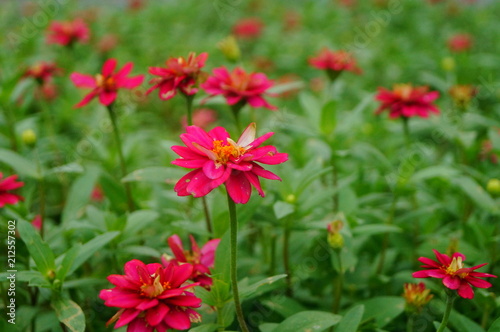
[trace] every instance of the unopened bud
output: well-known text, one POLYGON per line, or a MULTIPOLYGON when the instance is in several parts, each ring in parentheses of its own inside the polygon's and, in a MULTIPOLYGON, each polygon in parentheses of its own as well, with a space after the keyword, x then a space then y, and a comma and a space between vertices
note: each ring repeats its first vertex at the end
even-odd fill
POLYGON ((224 55, 229 61, 236 62, 240 59, 241 53, 240 49, 234 36, 230 35, 222 40, 217 44, 217 47, 221 50, 224 55))
POLYGON ((495 196, 500 195, 500 180, 495 178, 491 179, 490 179, 487 184, 487 191, 491 194, 495 196))
POLYGON ((27 129, 22 132, 21 136, 23 143, 29 146, 31 146, 35 145, 37 139, 36 134, 32 129, 27 129))
POLYGON ((453 71, 455 68, 455 60, 451 57, 446 57, 442 59, 441 64, 442 68, 446 71, 453 71))

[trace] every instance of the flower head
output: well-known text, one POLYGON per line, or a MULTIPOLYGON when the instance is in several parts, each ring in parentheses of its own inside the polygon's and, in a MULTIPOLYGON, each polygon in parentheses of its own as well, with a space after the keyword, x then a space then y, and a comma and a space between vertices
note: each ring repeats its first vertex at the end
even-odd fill
POLYGON ((266 91, 273 85, 272 81, 268 79, 266 75, 262 73, 246 73, 242 68, 238 67, 231 72, 224 67, 220 67, 213 70, 213 76, 211 76, 201 86, 206 92, 212 96, 219 95, 223 95, 230 106, 237 104, 249 104, 253 107, 264 107, 275 111, 278 108, 269 104, 263 97, 266 91))
POLYGON ((265 195, 261 187, 259 177, 275 180, 281 180, 278 176, 262 167, 258 163, 274 165, 285 162, 288 158, 287 153, 278 153, 274 146, 259 146, 275 133, 268 133, 255 139, 256 127, 254 122, 246 128, 237 142, 233 141, 225 129, 219 126, 207 132, 196 126, 187 126, 187 133, 181 135, 182 140, 186 146, 173 146, 172 150, 181 157, 173 161, 172 164, 187 168, 194 169, 179 180, 174 189, 179 196, 185 196, 192 195, 196 197, 204 196, 220 185, 224 184, 230 196, 235 203, 247 203, 250 197, 252 185, 263 198, 265 195))
POLYGON ((35 64, 31 66, 24 72, 23 77, 30 77, 36 80, 38 84, 42 84, 46 82, 50 82, 52 80, 53 76, 61 73, 61 69, 56 66, 53 62, 40 61, 35 64))
POLYGON ((81 19, 76 19, 72 21, 56 21, 52 22, 48 28, 47 43, 50 44, 59 44, 65 46, 72 46, 76 42, 86 43, 89 38, 89 29, 86 23, 81 19))
POLYGON ((175 258, 168 259, 163 256, 162 261, 164 265, 168 265, 168 263, 173 263, 177 265, 184 264, 190 264, 193 266, 193 270, 189 280, 199 283, 199 285, 209 289, 212 284, 212 279, 208 276, 210 273, 210 269, 214 267, 215 252, 220 241, 220 239, 214 239, 209 241, 200 249, 193 236, 190 234, 191 250, 184 250, 181 239, 178 235, 174 235, 168 238, 168 243, 175 257, 175 258))
POLYGON ((17 189, 25 185, 23 182, 17 182, 17 175, 12 175, 8 177, 4 178, 2 173, 0 171, 0 208, 1 208, 8 204, 11 205, 15 204, 20 201, 23 201, 24 199, 21 195, 14 194, 10 191, 17 189))
POLYGON ((134 88, 142 84, 145 75, 140 75, 132 77, 127 77, 133 67, 133 64, 129 62, 122 68, 116 72, 117 60, 113 58, 107 60, 102 67, 102 72, 94 76, 86 75, 78 73, 72 73, 70 77, 74 84, 78 87, 86 88, 90 88, 93 90, 83 98, 75 107, 81 107, 89 103, 94 97, 98 96, 101 104, 107 106, 113 103, 116 99, 118 90, 123 88, 130 89, 134 88))
POLYGON ((240 20, 234 25, 232 29, 232 33, 237 37, 243 39, 251 39, 259 37, 261 35, 264 24, 259 18, 251 18, 245 18, 240 20))
POLYGON ((108 321, 107 325, 117 322, 114 328, 118 328, 128 324, 128 331, 165 331, 169 329, 184 330, 190 328, 192 322, 200 322, 201 316, 191 308, 198 308, 201 304, 201 300, 188 290, 198 284, 190 284, 182 286, 191 275, 193 267, 189 264, 179 265, 169 264, 165 267, 158 263, 146 264, 138 260, 133 260, 126 263, 124 267, 125 275, 111 275, 106 279, 117 287, 101 290, 99 297, 105 301, 105 306, 122 308, 108 321))
POLYGON ((344 225, 343 221, 339 219, 336 219, 327 225, 328 237, 328 242, 333 249, 339 249, 343 247, 344 245, 344 239, 342 235, 340 232, 344 225))
POLYGON ((165 100, 173 98, 176 94, 178 90, 185 95, 188 96, 195 94, 198 90, 197 86, 200 80, 204 78, 205 73, 200 70, 205 66, 205 62, 208 57, 208 53, 202 53, 198 56, 193 52, 191 52, 186 60, 184 57, 170 58, 166 61, 166 67, 150 67, 149 73, 158 77, 153 78, 149 83, 154 85, 148 89, 147 94, 158 88, 159 95, 160 99, 165 100))
POLYGON ((331 80, 334 80, 341 72, 345 71, 349 71, 358 74, 362 73, 361 69, 357 66, 356 61, 351 53, 342 50, 338 51, 332 51, 324 47, 317 56, 309 59, 309 63, 312 67, 326 71, 331 80))
POLYGON ((454 85, 449 89, 449 93, 453 99, 454 102, 458 107, 465 108, 468 106, 474 96, 476 96, 477 92, 477 88, 471 85, 454 85))
POLYGON ((454 253, 450 258, 448 255, 439 253, 438 251, 433 249, 437 259, 437 261, 435 261, 425 257, 420 257, 419 261, 423 263, 422 267, 427 270, 418 271, 413 273, 413 277, 418 278, 425 278, 430 277, 443 279, 443 285, 452 290, 457 290, 459 296, 464 298, 471 299, 474 297, 474 292, 471 286, 482 288, 488 288, 492 286, 489 282, 478 278, 491 277, 496 277, 495 275, 474 271, 477 269, 487 264, 487 263, 482 264, 469 268, 464 267, 465 256, 460 253, 454 253))
POLYGON ((390 111, 389 118, 396 118, 400 117, 407 118, 417 116, 424 118, 428 117, 430 112, 439 113, 439 109, 432 103, 439 97, 438 91, 428 91, 428 87, 424 86, 414 87, 410 84, 395 84, 392 91, 384 88, 379 88, 379 92, 376 99, 382 103, 375 113, 378 114, 385 110, 390 111))
POLYGON ((403 296, 406 301, 406 309, 411 312, 420 312, 425 305, 434 297, 430 293, 430 289, 427 289, 424 283, 420 282, 421 283, 404 283, 404 292, 403 296))
POLYGON ((456 52, 461 52, 469 50, 472 46, 472 39, 471 35, 467 34, 457 34, 453 36, 448 40, 448 47, 451 51, 456 52))

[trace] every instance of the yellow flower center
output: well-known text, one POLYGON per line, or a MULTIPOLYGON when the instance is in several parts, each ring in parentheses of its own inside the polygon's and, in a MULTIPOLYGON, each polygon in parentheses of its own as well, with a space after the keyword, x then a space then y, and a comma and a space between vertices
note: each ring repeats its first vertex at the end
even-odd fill
POLYGON ((465 272, 457 273, 457 271, 464 268, 463 262, 462 261, 462 257, 454 257, 450 265, 446 268, 445 272, 450 275, 455 276, 459 276, 457 277, 463 278, 467 277, 469 273, 465 272))
POLYGON ((232 141, 229 141, 229 144, 221 140, 215 140, 213 143, 213 147, 212 151, 216 156, 216 163, 225 165, 231 157, 238 158, 244 153, 246 149, 237 145, 237 144, 232 141))
POLYGON ((154 280, 152 284, 144 284, 140 287, 141 289, 141 295, 146 296, 150 298, 154 298, 162 294, 166 289, 170 289, 170 283, 168 282, 161 283, 160 280, 160 275, 157 275, 154 280))
POLYGON ((96 80, 96 84, 98 87, 102 87, 104 90, 111 91, 116 90, 116 85, 115 81, 113 77, 106 77, 101 74, 98 74, 95 76, 96 80))
POLYGON ((394 93, 398 96, 403 100, 407 100, 410 98, 412 90, 413 90, 412 86, 409 84, 397 84, 394 89, 394 93))

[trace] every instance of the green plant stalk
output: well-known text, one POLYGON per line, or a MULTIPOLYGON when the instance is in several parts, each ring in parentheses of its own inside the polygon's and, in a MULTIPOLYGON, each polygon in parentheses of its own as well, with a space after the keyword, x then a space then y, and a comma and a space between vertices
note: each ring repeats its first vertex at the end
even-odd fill
POLYGON ((334 251, 337 257, 339 265, 339 269, 337 278, 335 280, 334 278, 333 293, 333 299, 334 299, 332 308, 332 312, 335 314, 339 313, 342 292, 344 275, 344 271, 340 252, 341 249, 334 250, 334 251))
MULTIPOLYGON (((381 273, 385 262, 385 256, 389 243, 389 234, 390 233, 386 232, 382 241, 382 243, 380 257, 376 272, 377 275, 381 273)), ((397 195, 395 192, 391 205, 390 214, 387 221, 386 225, 391 225, 393 222, 394 218, 397 199, 397 195)))
POLYGON ((241 101, 233 105, 231 105, 231 109, 234 119, 237 130, 240 134, 242 132, 241 125, 239 119, 239 114, 246 102, 241 102, 241 101))
POLYGON ((216 307, 217 315, 217 327, 218 325, 217 331, 219 332, 223 332, 225 329, 225 327, 223 323, 222 308, 223 307, 216 307))
POLYGON ((447 295, 446 306, 442 321, 437 331, 438 332, 443 332, 447 326, 447 325, 449 318, 453 305, 456 295, 450 294, 452 292, 448 291, 447 290, 447 295))
POLYGON ((38 148, 36 148, 35 151, 37 168, 38 168, 39 177, 41 177, 38 179, 40 192, 39 194, 40 200, 39 205, 40 203, 39 212, 41 220, 40 231, 40 235, 43 240, 44 236, 44 231, 46 202, 45 181, 44 176, 41 165, 40 156, 39 158, 38 148))
POLYGON ((285 223, 285 227, 283 239, 283 261, 286 277, 286 285, 287 283, 286 291, 286 295, 290 297, 293 297, 292 281, 292 274, 290 266, 290 261, 289 244, 290 234, 291 232, 288 226, 288 219, 285 223))
POLYGON ((409 148, 410 146, 411 141, 409 125, 409 118, 405 117, 402 118, 403 126, 403 132, 404 130, 406 148, 409 148))
POLYGON ((231 284, 235 306, 236 313, 239 324, 243 332, 249 332, 248 328, 246 325, 240 301, 239 295, 237 275, 237 225, 236 205, 230 196, 228 192, 227 194, 228 204, 230 220, 230 272, 231 284))
MULTIPOLYGON (((105 109, 107 109, 112 123, 114 136, 116 141, 119 158, 122 175, 123 178, 128 174, 122 148, 122 142, 120 136, 119 130, 117 125, 116 116, 113 109, 113 104, 111 104, 105 109)), ((134 209, 134 204, 131 192, 130 185, 125 181, 124 185, 127 201, 128 211, 133 213, 134 209)))
POLYGON ((339 196, 337 191, 338 185, 338 170, 336 165, 335 164, 334 151, 332 146, 332 150, 331 165, 333 167, 332 172, 332 183, 334 191, 332 199, 333 199, 333 213, 337 213, 339 209, 339 196))
POLYGON ((6 119, 7 121, 7 125, 9 132, 9 136, 11 147, 11 149, 15 152, 19 151, 18 150, 18 149, 15 130, 15 120, 14 116, 8 107, 3 107, 5 114, 6 119))
POLYGON ((194 95, 187 95, 185 94, 186 103, 187 113, 187 122, 188 126, 194 125, 193 124, 193 120, 192 113, 193 105, 194 95))
POLYGON ((415 314, 413 313, 411 313, 408 318, 407 324, 406 327, 406 331, 409 332, 413 332, 414 328, 414 322, 415 314))

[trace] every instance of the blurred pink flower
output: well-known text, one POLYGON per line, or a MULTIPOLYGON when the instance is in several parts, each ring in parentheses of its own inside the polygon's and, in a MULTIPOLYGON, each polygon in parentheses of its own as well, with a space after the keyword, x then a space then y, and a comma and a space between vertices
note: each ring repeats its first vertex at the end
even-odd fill
POLYGON ((101 186, 96 184, 92 190, 91 195, 90 197, 92 201, 97 202, 102 202, 104 199, 105 198, 104 193, 101 186))
POLYGON ((205 75, 200 69, 204 67, 205 62, 208 57, 208 53, 202 53, 197 56, 194 52, 190 52, 186 60, 184 57, 170 58, 166 61, 166 67, 149 67, 149 73, 153 75, 159 76, 152 79, 149 83, 154 85, 148 89, 147 94, 158 88, 159 95, 160 99, 165 100, 173 98, 176 94, 178 90, 185 95, 188 96, 195 94, 198 90, 197 86, 200 79, 203 79, 205 75))
POLYGON ((331 80, 334 80, 341 72, 345 71, 349 71, 358 74, 362 73, 361 69, 358 67, 356 61, 351 53, 342 50, 338 51, 333 51, 326 48, 323 48, 319 54, 315 57, 311 57, 309 60, 309 64, 313 67, 322 70, 326 71, 331 80))
POLYGON ((20 201, 23 201, 24 199, 21 195, 14 194, 10 191, 17 189, 25 185, 23 182, 16 182, 18 177, 17 175, 12 175, 3 179, 3 173, 0 172, 0 208, 1 208, 8 204, 11 205, 15 204, 20 201))
POLYGON ((424 86, 414 87, 410 84, 395 84, 392 91, 384 88, 379 88, 379 92, 375 99, 381 102, 381 106, 376 110, 376 114, 379 114, 385 110, 390 111, 389 118, 397 118, 401 117, 406 118, 417 116, 424 118, 428 117, 430 112, 439 114, 439 110, 433 103, 439 96, 438 91, 428 91, 428 87, 424 86))
POLYGON ((233 141, 225 129, 221 127, 216 127, 208 133, 196 126, 187 126, 187 133, 181 135, 182 140, 186 146, 173 146, 172 150, 182 157, 173 161, 172 164, 187 168, 195 169, 179 180, 174 189, 179 196, 193 195, 195 197, 205 196, 218 186, 224 184, 230 196, 235 203, 247 203, 251 194, 251 186, 255 187, 261 196, 265 196, 260 184, 259 177, 275 180, 281 180, 277 175, 266 170, 256 162, 272 165, 285 162, 288 158, 287 153, 278 153, 274 146, 268 146, 258 147, 275 133, 268 133, 255 140, 256 126, 253 122, 246 128, 237 142, 233 141))
POLYGON ((209 241, 200 249, 192 235, 190 234, 191 250, 184 250, 181 239, 178 235, 173 235, 168 238, 168 243, 175 257, 169 260, 162 256, 162 262, 166 267, 170 262, 179 265, 185 264, 187 263, 193 265, 193 270, 189 280, 196 282, 201 286, 209 289, 212 284, 212 279, 208 276, 211 272, 210 269, 214 267, 215 252, 220 241, 220 239, 214 239, 209 241))
POLYGON ((232 29, 232 33, 237 37, 243 39, 251 39, 259 37, 261 35, 264 25, 262 21, 258 18, 253 17, 251 18, 247 18, 241 19, 234 25, 232 29))
POLYGON ((466 51, 471 49, 473 43, 472 38, 472 36, 468 34, 457 34, 448 39, 448 47, 451 51, 456 52, 461 52, 466 51))
POLYGON ((262 73, 246 73, 242 68, 236 67, 231 73, 224 67, 220 67, 213 70, 213 76, 210 76, 201 86, 206 92, 212 96, 219 95, 223 95, 226 99, 227 103, 231 106, 239 103, 243 105, 247 103, 254 107, 264 107, 275 111, 278 107, 271 105, 264 99, 264 95, 269 88, 273 85, 272 81, 268 79, 266 75, 262 73))
POLYGON ((36 80, 41 85, 46 82, 52 80, 54 75, 61 74, 62 70, 57 67, 55 63, 51 62, 40 61, 31 66, 24 72, 23 77, 26 78, 32 78, 36 80))
POLYGON ((124 265, 125 275, 111 275, 106 279, 117 287, 101 290, 99 297, 105 301, 105 306, 122 308, 106 323, 106 327, 116 321, 115 329, 129 324, 127 331, 146 331, 151 332, 155 331, 164 332, 169 329, 184 330, 190 328, 192 322, 200 322, 201 316, 191 308, 200 308, 201 300, 187 290, 198 285, 198 283, 183 285, 192 273, 193 267, 189 264, 179 265, 169 264, 165 267, 158 263, 146 264, 138 260, 131 260, 124 265))
POLYGON ((86 43, 89 38, 89 29, 86 23, 81 19, 79 18, 72 21, 55 21, 50 24, 48 28, 47 43, 50 44, 59 44, 65 46, 72 46, 75 42, 86 43))
MULTIPOLYGON (((214 110, 206 108, 202 108, 197 110, 193 112, 193 124, 203 129, 205 129, 216 121, 217 121, 217 112, 214 110)), ((188 126, 187 120, 187 116, 185 114, 181 119, 181 123, 184 129, 188 126)))
POLYGON ((42 226, 42 219, 40 215, 36 215, 32 221, 31 222, 31 223, 36 230, 40 231, 42 226))
POLYGON ((93 90, 83 98, 75 107, 81 107, 89 103, 94 98, 98 96, 101 104, 107 106, 113 103, 117 96, 118 89, 132 89, 142 84, 145 75, 140 75, 132 77, 127 77, 134 65, 130 62, 124 65, 124 67, 115 73, 117 63, 116 59, 112 58, 107 60, 102 67, 102 73, 98 74, 94 77, 78 73, 72 73, 70 77, 73 82, 77 87, 86 88, 90 88, 93 90))
POLYGON ((464 298, 471 299, 474 297, 474 292, 471 286, 482 288, 488 288, 492 286, 490 283, 478 278, 491 277, 496 277, 495 275, 474 271, 488 263, 481 264, 470 268, 466 268, 462 265, 465 260, 465 256, 460 253, 454 253, 451 258, 448 255, 439 253, 437 250, 433 249, 438 262, 425 257, 420 257, 419 261, 425 265, 420 265, 427 270, 418 271, 413 273, 413 277, 418 278, 426 278, 430 277, 443 279, 443 285, 452 290, 457 290, 459 296, 464 298))

